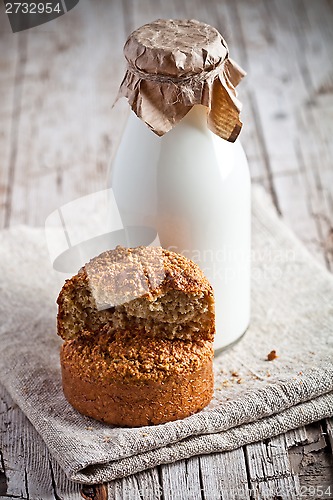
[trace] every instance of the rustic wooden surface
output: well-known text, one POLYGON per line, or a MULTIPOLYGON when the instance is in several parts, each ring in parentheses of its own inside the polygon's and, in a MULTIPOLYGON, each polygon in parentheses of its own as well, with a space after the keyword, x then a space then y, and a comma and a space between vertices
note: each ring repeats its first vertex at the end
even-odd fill
MULTIPOLYGON (((239 90, 244 106, 243 118, 245 123, 241 139, 248 155, 253 181, 265 187, 282 216, 318 260, 333 272, 333 29, 333 0, 254 0, 204 1, 117 0, 109 2, 98 0, 82 0, 71 12, 47 25, 13 35, 1 4, 0 19, 0 228, 18 224, 43 225, 48 214, 63 203, 105 187, 105 179, 123 121, 121 109, 110 109, 123 73, 122 46, 128 33, 137 26, 159 17, 185 17, 201 19, 218 27, 228 40, 232 55, 249 73, 239 90)), ((115 499, 260 499, 333 498, 333 420, 326 420, 232 452, 203 456, 160 467, 105 485, 84 488, 69 482, 23 414, 4 390, 0 388, 0 498, 18 498, 34 500, 115 499)))

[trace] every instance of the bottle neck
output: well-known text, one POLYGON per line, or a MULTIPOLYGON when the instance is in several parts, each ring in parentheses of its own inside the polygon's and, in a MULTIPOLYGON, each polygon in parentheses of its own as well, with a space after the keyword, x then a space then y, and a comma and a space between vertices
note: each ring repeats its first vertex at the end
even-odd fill
MULTIPOLYGON (((177 129, 185 127, 192 127, 198 130, 200 130, 206 133, 210 131, 209 130, 207 124, 207 116, 209 112, 208 107, 201 105, 194 105, 188 113, 180 121, 177 125, 163 136, 162 137, 175 133, 177 129)), ((155 136, 146 124, 139 118, 136 115, 132 110, 129 115, 129 121, 132 127, 145 130, 149 136, 155 136)))
POLYGON ((207 130, 207 118, 209 110, 206 106, 200 105, 194 105, 192 108, 179 123, 178 126, 180 126, 183 124, 189 125, 198 129, 207 130))

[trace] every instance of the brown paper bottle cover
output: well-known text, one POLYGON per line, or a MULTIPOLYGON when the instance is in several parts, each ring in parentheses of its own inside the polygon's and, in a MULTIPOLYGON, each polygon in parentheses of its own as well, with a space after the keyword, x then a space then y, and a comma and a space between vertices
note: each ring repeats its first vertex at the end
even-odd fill
POLYGON ((124 51, 128 66, 119 90, 119 97, 126 96, 132 109, 157 135, 161 136, 174 127, 190 110, 196 104, 202 104, 208 108, 208 126, 217 135, 231 142, 235 141, 242 127, 240 116, 241 104, 237 98, 235 87, 246 73, 229 57, 228 45, 218 31, 209 25, 195 20, 166 20, 160 19, 136 29, 125 42, 124 51))

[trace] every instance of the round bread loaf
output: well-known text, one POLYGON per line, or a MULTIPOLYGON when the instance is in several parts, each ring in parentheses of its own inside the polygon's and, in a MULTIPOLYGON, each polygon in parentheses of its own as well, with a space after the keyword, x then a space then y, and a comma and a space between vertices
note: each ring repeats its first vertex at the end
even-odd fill
POLYGON ((66 282, 58 298, 58 333, 65 341, 61 355, 63 388, 66 399, 81 413, 113 425, 138 426, 161 423, 186 417, 200 410, 210 402, 213 392, 213 342, 215 330, 214 298, 211 286, 197 265, 183 256, 159 247, 148 247, 126 248, 118 247, 93 259, 80 270, 78 274, 66 282))
POLYGON ((210 402, 213 393, 212 344, 207 341, 190 342, 149 339, 142 340, 140 336, 133 337, 127 332, 119 338, 110 341, 107 337, 98 336, 93 344, 87 340, 69 340, 64 343, 61 354, 63 388, 66 399, 81 413, 109 424, 124 426, 143 426, 168 422, 186 417, 202 409, 210 402))

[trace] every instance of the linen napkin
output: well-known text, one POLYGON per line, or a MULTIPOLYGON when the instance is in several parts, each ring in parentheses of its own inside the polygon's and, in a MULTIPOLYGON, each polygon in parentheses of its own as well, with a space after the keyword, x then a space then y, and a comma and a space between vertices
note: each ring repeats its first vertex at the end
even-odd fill
POLYGON ((43 229, 20 226, 0 232, 0 380, 40 434, 51 452, 70 479, 84 483, 98 483, 125 476, 161 464, 200 454, 233 449, 248 443, 264 439, 308 423, 333 415, 333 277, 313 259, 277 216, 268 201, 264 192, 255 190, 253 196, 252 309, 251 325, 244 337, 232 348, 217 356, 215 362, 215 395, 210 405, 199 413, 183 420, 142 428, 124 428, 108 426, 81 415, 67 403, 62 393, 59 363, 59 349, 61 341, 56 334, 56 298, 64 278, 53 270, 49 258, 43 229))

